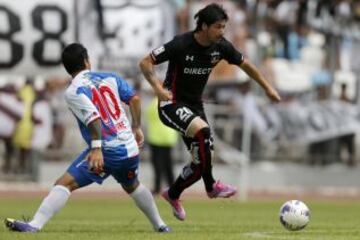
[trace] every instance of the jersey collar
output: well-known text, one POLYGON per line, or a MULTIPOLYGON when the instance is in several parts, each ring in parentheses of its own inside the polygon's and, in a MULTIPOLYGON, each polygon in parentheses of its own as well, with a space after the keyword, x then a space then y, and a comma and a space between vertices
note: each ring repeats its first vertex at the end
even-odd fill
POLYGON ((87 69, 85 70, 83 70, 76 75, 73 79, 72 82, 75 82, 73 83, 80 81, 78 80, 83 79, 84 75, 88 73, 89 72, 91 71, 87 69))

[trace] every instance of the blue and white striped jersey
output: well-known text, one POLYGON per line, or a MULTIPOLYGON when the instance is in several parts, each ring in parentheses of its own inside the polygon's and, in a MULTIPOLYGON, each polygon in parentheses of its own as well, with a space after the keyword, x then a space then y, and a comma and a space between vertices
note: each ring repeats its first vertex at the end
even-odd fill
POLYGON ((102 141, 102 147, 105 160, 107 159, 114 160, 122 160, 139 155, 138 147, 132 131, 131 126, 121 103, 122 102, 128 103, 129 101, 136 93, 132 87, 124 80, 115 74, 107 73, 91 72, 86 70, 79 73, 72 81, 66 91, 65 98, 70 109, 75 116, 78 122, 83 139, 90 145, 91 139, 90 133, 87 127, 89 123, 99 118, 101 119, 102 141))

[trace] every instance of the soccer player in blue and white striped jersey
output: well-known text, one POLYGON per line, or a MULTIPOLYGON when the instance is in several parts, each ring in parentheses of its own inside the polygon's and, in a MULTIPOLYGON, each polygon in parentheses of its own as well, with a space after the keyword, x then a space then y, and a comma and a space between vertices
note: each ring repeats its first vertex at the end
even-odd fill
POLYGON ((161 218, 151 193, 138 179, 139 147, 143 144, 144 138, 141 128, 141 108, 140 99, 132 87, 125 81, 115 74, 94 72, 90 71, 91 66, 86 49, 80 44, 74 43, 67 46, 62 53, 62 62, 67 72, 72 76, 72 80, 66 91, 65 97, 68 105, 77 120, 82 136, 88 146, 72 163, 63 176, 58 179, 48 195, 43 201, 30 223, 7 218, 5 222, 7 227, 12 230, 22 232, 38 232, 51 218, 57 212, 64 206, 72 191, 86 186, 94 182, 101 184, 109 175, 113 176, 116 180, 133 199, 137 205, 148 218, 156 231, 161 232, 170 232, 171 230, 161 218), (128 103, 132 119, 130 123, 120 102, 128 103))

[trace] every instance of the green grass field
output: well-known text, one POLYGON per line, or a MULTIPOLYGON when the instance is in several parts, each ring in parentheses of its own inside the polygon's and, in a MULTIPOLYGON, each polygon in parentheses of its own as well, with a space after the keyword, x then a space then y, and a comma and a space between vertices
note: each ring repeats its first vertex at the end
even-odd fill
MULTIPOLYGON (((60 239, 73 240, 99 240, 103 239, 120 240, 124 239, 129 240, 138 239, 142 240, 161 239, 189 240, 208 239, 234 239, 238 240, 265 239, 322 239, 327 240, 344 239, 348 240, 355 239, 360 239, 360 203, 335 202, 330 203, 314 202, 306 202, 311 210, 312 217, 309 225, 304 230, 297 232, 289 232, 282 227, 278 219, 278 212, 282 202, 262 201, 254 201, 247 203, 242 203, 232 200, 193 200, 187 199, 183 202, 187 212, 187 219, 183 222, 178 221, 172 216, 169 206, 159 198, 157 200, 161 213, 166 222, 173 228, 173 232, 169 234, 159 234, 152 231, 151 226, 129 198, 107 199, 95 199, 91 200, 76 198, 70 200, 64 209, 54 218, 48 224, 41 233, 33 234, 25 234, 9 232, 4 226, 0 227, 0 240, 32 239, 41 240, 56 240, 60 239)), ((37 208, 41 200, 40 198, 8 199, 0 199, 0 218, 10 217, 19 218, 24 215, 30 217, 37 208)))

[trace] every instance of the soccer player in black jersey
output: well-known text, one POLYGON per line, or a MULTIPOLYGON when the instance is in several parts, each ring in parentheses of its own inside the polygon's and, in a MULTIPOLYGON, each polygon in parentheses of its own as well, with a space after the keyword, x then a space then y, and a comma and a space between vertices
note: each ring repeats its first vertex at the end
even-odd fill
POLYGON ((175 37, 173 40, 154 50, 141 61, 139 65, 143 74, 154 90, 159 100, 159 116, 164 124, 180 132, 186 145, 192 156, 192 162, 183 168, 182 172, 173 185, 161 194, 171 204, 174 215, 180 220, 185 220, 186 213, 179 200, 182 192, 201 178, 203 179, 207 193, 210 198, 229 197, 236 193, 235 187, 215 181, 212 172, 212 152, 213 148, 211 134, 202 103, 202 94, 210 73, 215 66, 221 59, 225 59, 231 64, 237 65, 263 88, 269 98, 276 102, 281 100, 277 92, 267 81, 254 65, 235 49, 233 45, 223 37, 228 16, 222 7, 217 4, 210 4, 199 11, 195 16, 197 23, 195 30, 175 37), (155 74, 154 65, 159 64, 169 60, 167 73, 163 85, 155 74))

